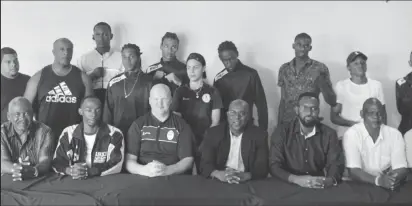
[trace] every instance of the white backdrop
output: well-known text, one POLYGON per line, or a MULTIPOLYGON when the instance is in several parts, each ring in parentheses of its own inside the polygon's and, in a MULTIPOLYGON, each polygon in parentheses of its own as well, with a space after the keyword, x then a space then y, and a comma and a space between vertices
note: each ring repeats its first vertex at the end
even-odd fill
MULTIPOLYGON (((310 34, 313 40, 313 49, 309 56, 324 63, 329 67, 333 84, 349 76, 344 63, 349 53, 355 50, 360 50, 368 56, 368 76, 383 82, 388 114, 388 125, 397 127, 401 118, 396 110, 395 95, 395 81, 411 71, 407 63, 412 47, 412 2, 399 2, 391 1, 386 4, 384 0, 372 2, 309 2, 253 2, 249 1, 233 2, 115 2, 80 2, 1 2, 1 47, 8 46, 14 48, 18 53, 22 72, 31 75, 53 61, 52 44, 57 38, 68 37, 74 44, 73 64, 81 54, 93 49, 92 28, 98 21, 107 21, 112 27, 114 35, 112 46, 119 49, 126 43, 134 43, 140 46, 143 53, 142 59, 144 68, 160 59, 161 54, 159 48, 161 37, 168 31, 177 33, 181 41, 178 57, 183 61, 190 52, 199 52, 205 56, 207 63, 207 71, 209 83, 223 67, 217 56, 217 47, 222 41, 231 40, 237 45, 242 62, 256 69, 259 73, 266 92, 269 110, 269 132, 272 132, 274 126, 277 122, 277 111, 281 90, 276 86, 279 66, 295 57, 291 46, 296 34, 303 32, 310 34)), ((329 107, 322 101, 322 113, 327 124, 333 126, 329 119, 329 107)))

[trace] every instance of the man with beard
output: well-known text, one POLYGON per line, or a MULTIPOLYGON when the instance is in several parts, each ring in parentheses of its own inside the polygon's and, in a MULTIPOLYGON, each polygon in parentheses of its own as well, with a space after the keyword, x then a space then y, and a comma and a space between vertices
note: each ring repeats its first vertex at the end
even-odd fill
POLYGON ((219 181, 238 184, 253 179, 257 179, 266 178, 268 173, 268 155, 267 132, 261 128, 256 126, 249 122, 249 106, 246 101, 238 99, 231 102, 227 112, 228 122, 208 129, 205 133, 204 141, 201 148, 200 174, 204 176, 218 179, 219 181))
POLYGON ((152 84, 152 78, 150 75, 146 74, 141 71, 141 55, 140 48, 134 44, 125 44, 122 49, 122 60, 125 72, 115 76, 109 83, 107 89, 106 102, 104 105, 103 120, 105 123, 113 125, 121 130, 126 135, 129 128, 133 121, 150 111, 149 99, 149 95, 152 84))
POLYGON ((283 124, 277 128, 271 139, 270 157, 269 164, 271 174, 285 181, 296 184, 302 187, 313 188, 325 188, 337 185, 340 182, 344 168, 344 159, 342 155, 342 149, 337 137, 337 133, 332 129, 319 121, 319 101, 318 94, 306 92, 300 95, 295 109, 297 116, 294 121, 287 124, 283 124))
POLYGON ((161 83, 167 85, 171 91, 173 96, 176 89, 181 85, 189 82, 187 75, 186 65, 178 60, 176 57, 176 54, 179 48, 179 39, 176 33, 167 32, 162 38, 160 48, 162 52, 162 57, 160 62, 154 64, 149 67, 145 72, 153 76, 154 84, 161 83))
POLYGON ((91 81, 87 75, 75 66, 71 65, 73 50, 73 44, 68 38, 60 38, 54 42, 53 47, 54 62, 52 64, 45 67, 32 76, 28 82, 24 95, 29 101, 37 103, 34 109, 37 114, 35 115, 37 120, 44 123, 50 127, 55 135, 59 135, 65 127, 79 123, 81 118, 77 111, 80 106, 81 99, 93 93, 91 81))
POLYGON ((349 128, 346 132, 343 139, 343 144, 346 160, 346 165, 351 179, 357 181, 371 184, 388 189, 394 190, 402 183, 408 171, 405 150, 405 144, 401 133, 396 129, 388 126, 382 123, 383 119, 383 104, 376 98, 369 98, 364 102, 362 110, 360 111, 363 121, 349 128))
POLYGON ((84 120, 79 124, 66 127, 60 137, 58 146, 57 146, 53 161, 53 167, 56 172, 64 175, 68 175, 75 179, 83 179, 94 176, 102 176, 119 173, 121 170, 124 159, 124 140, 122 132, 118 129, 110 125, 100 122, 101 114, 101 103, 97 96, 86 96, 81 103, 81 107, 78 111, 84 120))
POLYGON ((122 61, 121 53, 111 47, 110 42, 113 38, 112 30, 110 25, 105 22, 99 22, 94 26, 92 39, 96 42, 96 48, 81 56, 78 62, 78 67, 83 71, 91 78, 94 91, 95 95, 99 98, 103 105, 105 101, 106 90, 109 82, 112 78, 118 74, 123 72, 122 61))
POLYGON ((9 102, 14 98, 18 96, 23 96, 27 83, 30 78, 29 76, 21 73, 19 73, 19 63, 17 54, 15 50, 9 47, 5 47, 1 49, 1 123, 7 122, 7 111, 9 102))
POLYGON ((50 166, 54 150, 54 140, 49 127, 42 123, 37 121, 33 121, 33 112, 31 103, 23 97, 19 96, 10 101, 7 116, 9 121, 1 125, 1 173, 12 174, 13 181, 20 181, 37 177, 45 174, 50 170, 50 166))

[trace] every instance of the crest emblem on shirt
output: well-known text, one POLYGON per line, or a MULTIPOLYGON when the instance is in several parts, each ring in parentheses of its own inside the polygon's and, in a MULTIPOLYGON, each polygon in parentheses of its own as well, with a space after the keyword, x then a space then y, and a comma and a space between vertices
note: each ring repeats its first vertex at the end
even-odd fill
POLYGON ((167 139, 169 140, 173 140, 174 136, 175 136, 173 131, 171 130, 167 132, 167 139))
POLYGON ((93 163, 104 163, 106 160, 107 152, 96 152, 95 155, 93 163))
POLYGON ((208 103, 210 102, 211 98, 209 94, 204 94, 202 97, 203 102, 208 103))

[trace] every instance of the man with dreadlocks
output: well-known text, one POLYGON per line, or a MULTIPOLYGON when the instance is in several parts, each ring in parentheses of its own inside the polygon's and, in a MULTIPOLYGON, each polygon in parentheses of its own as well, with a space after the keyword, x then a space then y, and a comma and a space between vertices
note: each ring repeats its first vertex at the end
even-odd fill
POLYGON ((141 55, 140 48, 134 44, 125 44, 122 49, 122 63, 125 69, 125 72, 117 75, 109 81, 107 89, 106 100, 104 107, 103 117, 103 121, 120 129, 125 134, 126 134, 132 122, 149 111, 149 105, 148 101, 150 90, 152 86, 152 77, 149 75, 142 72, 141 67, 141 55))

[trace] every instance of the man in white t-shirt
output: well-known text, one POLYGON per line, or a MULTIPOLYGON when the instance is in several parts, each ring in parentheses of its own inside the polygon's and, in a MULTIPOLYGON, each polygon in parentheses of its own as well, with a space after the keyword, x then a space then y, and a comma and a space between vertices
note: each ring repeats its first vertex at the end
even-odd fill
POLYGON ((78 62, 78 67, 85 72, 92 79, 94 92, 103 104, 105 103, 105 98, 107 86, 109 81, 115 76, 125 71, 122 65, 122 59, 121 52, 115 50, 111 47, 110 42, 113 37, 110 25, 105 22, 99 22, 94 26, 92 39, 96 42, 96 48, 81 56, 78 62))
POLYGON ((347 68, 350 74, 350 78, 337 82, 335 89, 337 96, 337 105, 331 108, 331 121, 338 126, 337 132, 338 134, 338 138, 341 139, 348 128, 361 121, 362 119, 359 113, 365 100, 372 97, 377 98, 383 105, 383 124, 386 124, 386 113, 384 96, 381 82, 366 77, 367 64, 366 66, 367 56, 361 52, 355 51, 350 54, 347 59, 347 68))
POLYGON ((343 144, 346 160, 346 168, 348 168, 349 175, 352 180, 369 183, 392 190, 396 189, 405 178, 408 171, 405 150, 405 142, 400 132, 396 129, 382 124, 383 116, 383 106, 377 98, 370 98, 365 101, 361 114, 363 121, 354 125, 347 130, 343 139, 343 144))

